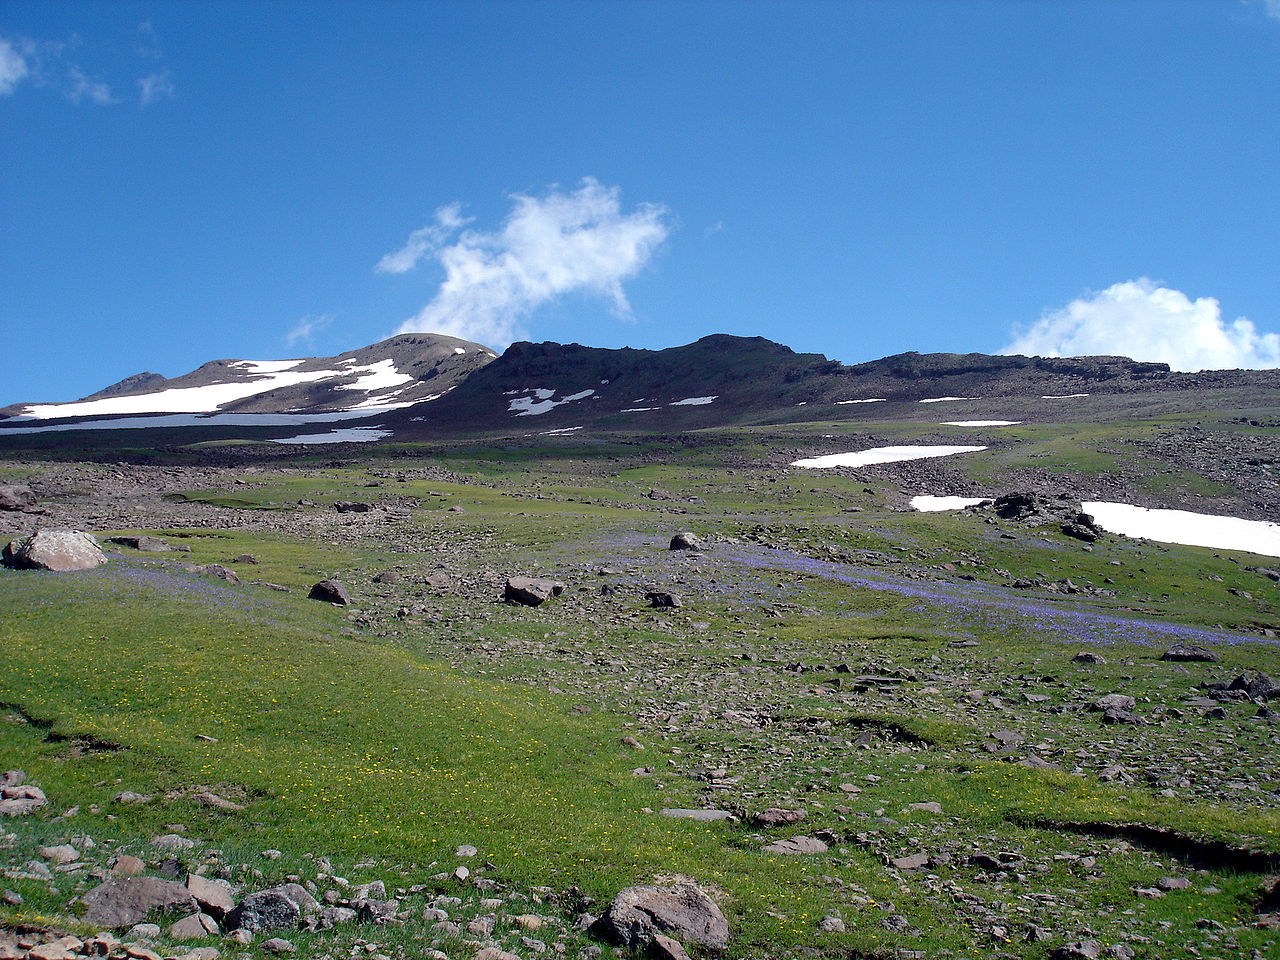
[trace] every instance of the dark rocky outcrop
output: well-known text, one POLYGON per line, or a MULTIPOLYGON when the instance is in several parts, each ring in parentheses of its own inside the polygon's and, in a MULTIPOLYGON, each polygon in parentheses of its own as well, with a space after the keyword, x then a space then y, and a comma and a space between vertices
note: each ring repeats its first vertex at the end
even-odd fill
POLYGON ((344 606, 351 604, 351 598, 346 587, 342 582, 335 580, 325 580, 312 586, 308 594, 308 598, 344 606))

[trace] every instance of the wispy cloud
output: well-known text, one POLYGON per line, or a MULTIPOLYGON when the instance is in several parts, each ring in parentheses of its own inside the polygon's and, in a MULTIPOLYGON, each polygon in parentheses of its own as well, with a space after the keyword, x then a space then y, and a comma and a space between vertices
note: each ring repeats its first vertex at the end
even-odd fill
POLYGON ((98 105, 108 105, 118 102, 112 95, 109 85, 105 82, 89 78, 79 67, 71 66, 68 73, 69 81, 65 91, 68 99, 75 104, 79 104, 86 99, 98 105))
POLYGON ((137 80, 139 91, 140 105, 146 107, 162 99, 171 99, 174 94, 174 88, 169 71, 165 70, 161 72, 150 74, 137 80))
POLYGON ((585 291, 604 297, 620 317, 631 315, 622 283, 639 273, 669 233, 668 212, 664 206, 644 203, 627 215, 621 212, 619 189, 586 177, 577 189, 567 193, 553 185, 544 196, 513 195, 511 212, 496 232, 464 231, 452 245, 441 245, 462 223, 457 204, 439 209, 434 224, 413 233, 404 248, 383 258, 377 268, 385 272, 405 272, 427 255, 435 256, 446 274, 434 298, 417 315, 403 323, 396 332, 436 332, 481 342, 496 348, 505 347, 522 333, 522 321, 536 308, 572 291, 585 291))
POLYGON ((135 54, 140 57, 152 59, 161 59, 162 51, 157 33, 152 22, 148 20, 140 23, 137 28, 134 49, 135 54))
POLYGON ((434 216, 434 223, 413 232, 400 250, 384 255, 375 267, 378 272, 397 274, 408 272, 425 256, 435 253, 454 232, 471 222, 473 218, 462 218, 461 213, 461 203, 456 202, 436 209, 434 216))
POLYGON ((332 320, 332 315, 325 315, 308 316, 301 318, 285 336, 285 342, 288 347, 292 347, 300 343, 310 343, 313 339, 314 335, 328 326, 332 320))
POLYGON ((999 352, 1054 357, 1100 355, 1118 355, 1146 361, 1164 362, 1177 371, 1280 367, 1280 334, 1259 332, 1252 322, 1242 317, 1226 324, 1217 299, 1205 297, 1192 300, 1180 291, 1159 285, 1147 278, 1138 278, 1077 299, 1063 308, 1048 312, 999 352))
POLYGON ((26 60, 23 55, 4 38, 0 36, 0 96, 7 96, 12 94, 18 83, 22 81, 28 74, 29 70, 26 60))
POLYGON ((1280 20, 1280 0, 1263 0, 1264 9, 1268 16, 1275 19, 1280 20))

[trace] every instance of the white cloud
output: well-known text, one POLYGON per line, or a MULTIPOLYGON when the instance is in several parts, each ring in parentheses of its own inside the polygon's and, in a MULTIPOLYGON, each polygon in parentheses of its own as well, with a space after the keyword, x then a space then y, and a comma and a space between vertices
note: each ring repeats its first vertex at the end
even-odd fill
POLYGON ((311 342, 315 334, 329 325, 332 319, 331 315, 320 315, 301 318, 285 336, 286 345, 292 347, 301 342, 311 342))
POLYGON ((1280 20, 1280 0, 1263 0, 1265 10, 1268 16, 1280 20))
POLYGON ((72 66, 69 70, 69 82, 66 92, 67 97, 73 103, 78 104, 87 99, 98 105, 108 105, 118 102, 112 97, 109 86, 105 82, 92 80, 85 75, 78 67, 72 66))
POLYGON ((604 186, 592 178, 585 178, 577 191, 563 192, 553 185, 544 197, 513 195, 513 207, 498 232, 465 231, 451 246, 439 247, 435 231, 451 232, 457 219, 456 205, 437 212, 437 224, 416 232, 403 249, 382 259, 379 269, 409 268, 430 251, 443 266, 446 276, 433 300, 395 332, 438 332, 502 348, 518 337, 522 319, 537 307, 571 291, 586 291, 606 298, 620 316, 629 316, 630 308, 621 284, 640 271, 669 232, 665 207, 644 203, 630 214, 621 213, 618 188, 604 186))
POLYGON ((29 72, 25 58, 6 40, 0 36, 0 96, 6 96, 12 94, 16 86, 29 72))
POLYGON ((1280 334, 1259 332, 1251 321, 1242 317, 1226 324, 1217 299, 1205 297, 1193 301, 1180 291, 1158 285, 1147 278, 1138 278, 1077 299, 1061 309, 1049 312, 999 352, 1053 357, 1103 355, 1120 355, 1139 360, 1168 363, 1173 370, 1190 371, 1209 369, 1262 368, 1280 367, 1280 334))
POLYGON ((161 99, 171 99, 174 94, 174 87, 168 70, 151 74, 138 79, 137 83, 139 87, 140 103, 144 107, 156 102, 161 99))
POLYGON ((413 232, 404 246, 400 250, 383 256, 375 268, 378 272, 398 274, 411 270, 424 256, 436 253, 448 238, 460 228, 472 222, 472 218, 462 218, 461 213, 461 204, 457 202, 437 208, 434 223, 413 232))

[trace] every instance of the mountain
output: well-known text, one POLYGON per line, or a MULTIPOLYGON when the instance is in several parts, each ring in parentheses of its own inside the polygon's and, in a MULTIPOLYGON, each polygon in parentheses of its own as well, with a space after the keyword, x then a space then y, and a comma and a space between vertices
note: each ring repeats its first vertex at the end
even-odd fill
MULTIPOLYGON (((1244 370, 1174 373, 1165 365, 1114 357, 1053 358, 910 352, 850 366, 814 353, 799 353, 766 338, 711 335, 686 345, 658 350, 515 342, 499 357, 481 344, 433 334, 409 334, 333 357, 271 361, 217 360, 176 379, 142 372, 73 403, 19 405, 6 409, 0 432, 5 437, 71 429, 149 428, 179 431, 200 427, 202 439, 249 439, 307 443, 389 439, 410 442, 449 438, 592 432, 663 434, 712 426, 813 422, 896 421, 928 425, 1023 421, 1043 423, 1160 415, 1218 407, 1271 407, 1280 391, 1280 370, 1244 370), (295 429, 339 420, 361 422, 322 433, 295 429)), ((163 443, 191 442, 170 432, 163 443)), ((97 444, 111 447, 109 435, 97 444)))
POLYGON ((272 361, 214 360, 183 376, 170 379, 148 372, 132 375, 79 401, 67 403, 18 404, 0 411, 9 417, 40 420, 149 414, 280 413, 296 414, 373 413, 385 408, 411 404, 442 396, 497 356, 481 344, 436 334, 405 334, 333 357, 272 361))
POLYGON ((1112 410, 1191 401, 1193 395, 1206 389, 1269 390, 1280 388, 1280 371, 1220 371, 1197 374, 1172 373, 1166 365, 1113 357, 1053 358, 910 352, 858 365, 845 365, 819 354, 802 354, 767 339, 712 335, 687 345, 660 350, 606 349, 559 343, 517 343, 439 400, 390 413, 384 419, 400 439, 422 439, 456 433, 568 431, 575 428, 659 432, 720 424, 825 419, 867 419, 892 408, 894 419, 939 420, 939 410, 929 402, 948 400, 963 412, 985 404, 1001 416, 1034 414, 1036 419, 1052 419, 1055 401, 1086 396, 1109 396, 1112 410))

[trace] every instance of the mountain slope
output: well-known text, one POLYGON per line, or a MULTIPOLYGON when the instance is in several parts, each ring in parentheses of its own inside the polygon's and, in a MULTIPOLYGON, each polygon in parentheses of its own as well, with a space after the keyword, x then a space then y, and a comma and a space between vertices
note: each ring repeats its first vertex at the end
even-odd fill
POLYGON ((439 397, 495 358, 496 354, 480 344, 435 334, 405 334, 333 357, 272 361, 214 360, 187 374, 170 380, 153 373, 137 374, 74 403, 20 404, 0 411, 12 417, 37 420, 164 413, 325 413, 401 406, 439 397))

